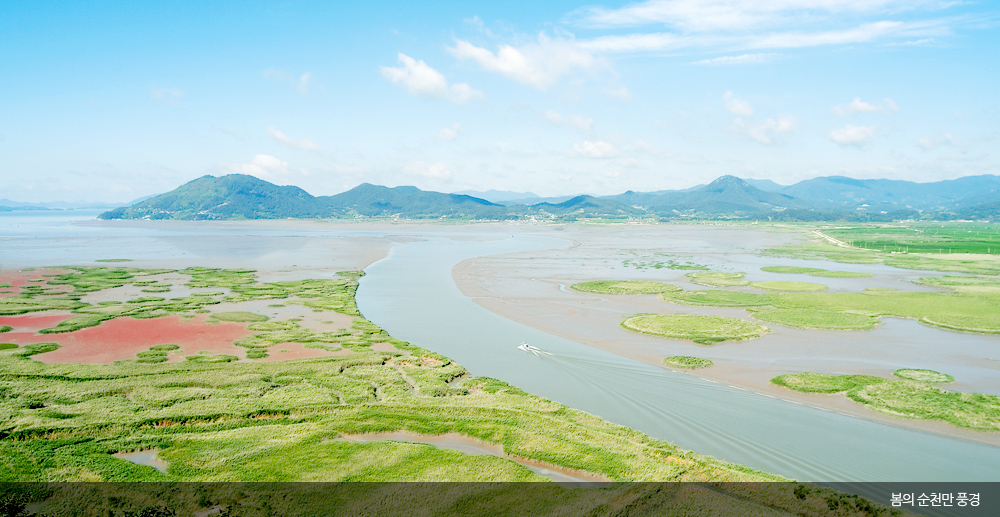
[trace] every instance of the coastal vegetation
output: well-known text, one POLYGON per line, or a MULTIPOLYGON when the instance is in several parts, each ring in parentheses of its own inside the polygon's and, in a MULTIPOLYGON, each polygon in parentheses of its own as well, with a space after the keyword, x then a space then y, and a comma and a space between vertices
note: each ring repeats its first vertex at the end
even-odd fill
POLYGON ((769 332, 768 327, 747 321, 733 318, 715 316, 642 314, 627 318, 621 324, 624 328, 646 334, 672 338, 687 339, 703 345, 709 345, 725 341, 738 340, 746 340, 758 338, 769 332))
POLYGON ((787 266, 768 266, 760 268, 762 271, 775 273, 804 274, 820 277, 843 278, 861 278, 875 276, 870 273, 843 271, 826 270, 819 268, 814 268, 787 266))
POLYGON ((629 281, 596 281, 573 284, 571 288, 575 290, 589 292, 604 294, 657 294, 681 291, 680 287, 673 285, 660 282, 648 281, 629 281))
POLYGON ((849 398, 875 411, 893 416, 915 419, 944 421, 956 426, 985 431, 1000 431, 1000 397, 985 394, 947 391, 930 385, 937 382, 950 382, 951 376, 928 370, 896 370, 899 380, 865 375, 830 375, 807 372, 782 375, 770 380, 774 384, 798 391, 810 393, 843 393, 849 398))
POLYGON ((709 367, 713 365, 713 361, 708 359, 689 356, 672 356, 664 359, 663 362, 665 365, 679 368, 693 369, 709 367))
POLYGON ((653 269, 687 270, 702 271, 708 271, 710 267, 690 261, 683 261, 676 259, 663 259, 659 258, 663 254, 658 254, 652 257, 646 258, 623 259, 622 265, 626 267, 634 268, 638 270, 653 269))
MULTIPOLYGON (((246 323, 255 333, 235 343, 248 349, 247 358, 205 351, 187 355, 182 362, 167 361, 180 347, 172 342, 151 346, 131 359, 108 364, 40 363, 33 358, 60 348, 57 342, 4 347, 0 354, 0 454, 9 459, 0 469, 0 479, 8 481, 104 480, 108 481, 225 480, 442 480, 519 481, 540 479, 514 462, 397 442, 353 443, 338 440, 338 435, 403 430, 424 434, 457 433, 501 446, 509 454, 622 480, 775 480, 773 476, 704 457, 527 393, 496 380, 470 377, 464 368, 447 358, 396 339, 357 314, 354 295, 360 273, 344 273, 336 280, 256 283, 253 271, 191 268, 189 287, 223 288, 243 300, 282 298, 324 311, 354 315, 350 327, 323 333, 302 327, 295 320, 269 321, 262 315, 239 311, 213 313, 215 319, 246 323), (276 362, 256 362, 271 345, 290 342, 350 352, 344 355, 276 362), (169 466, 165 473, 110 456, 114 452, 155 449, 169 466)), ((55 280, 81 284, 88 293, 152 276, 139 270, 116 272, 81 268, 55 280)), ((84 308, 178 301, 141 299, 136 303, 82 304, 84 308)))
POLYGON ((924 369, 897 369, 892 374, 896 376, 905 379, 928 383, 948 383, 956 381, 953 376, 932 370, 924 369))
MULTIPOLYGON (((534 395, 494 379, 473 376, 448 358, 399 340, 357 314, 354 298, 359 273, 345 273, 335 280, 256 284, 248 271, 199 270, 198 282, 228 289, 211 295, 308 302, 319 310, 352 315, 352 326, 325 334, 300 327, 297 319, 259 321, 238 311, 220 312, 256 331, 241 344, 252 352, 271 342, 307 342, 350 352, 344 355, 270 362, 205 351, 178 362, 167 358, 182 351, 176 343, 157 344, 137 353, 135 359, 103 364, 41 363, 34 358, 59 349, 58 342, 0 346, 0 480, 9 482, 96 481, 157 482, 138 492, 115 484, 48 485, 38 492, 29 485, 0 494, 4 508, 50 514, 162 515, 217 510, 234 516, 269 511, 292 516, 328 504, 336 496, 348 507, 370 502, 353 491, 311 502, 301 482, 282 491, 281 498, 247 489, 235 494, 228 484, 186 485, 166 482, 203 481, 277 482, 322 481, 546 481, 512 460, 486 455, 471 455, 430 445, 387 440, 365 443, 342 439, 347 435, 401 431, 424 435, 457 434, 500 447, 507 454, 548 465, 621 481, 658 481, 654 484, 622 484, 587 492, 541 483, 544 497, 524 498, 527 488, 508 485, 456 485, 464 496, 438 492, 431 499, 432 515, 451 515, 467 506, 526 514, 592 510, 607 501, 685 514, 690 510, 737 509, 740 515, 823 515, 830 504, 852 508, 859 515, 882 515, 890 509, 823 488, 791 483, 718 485, 720 481, 785 481, 780 477, 706 457, 534 395), (114 455, 136 451, 155 456, 162 465, 149 465, 114 455), (664 486, 662 481, 697 481, 714 483, 705 489, 696 484, 664 486)), ((679 364, 703 366, 705 359, 675 358, 679 364)), ((364 492, 377 484, 346 484, 364 492)))
POLYGON ((697 284, 715 287, 746 286, 751 283, 744 279, 745 273, 709 272, 696 272, 686 274, 690 281, 697 284))
POLYGON ((996 224, 978 223, 941 223, 915 222, 913 223, 871 224, 844 229, 830 225, 813 225, 797 227, 812 239, 805 242, 762 250, 762 254, 812 260, 827 260, 844 263, 869 264, 881 264, 904 269, 956 272, 984 275, 1000 275, 1000 243, 994 245, 1000 227, 996 224))
POLYGON ((879 323, 878 319, 867 314, 807 308, 800 309, 796 308, 787 309, 781 308, 761 308, 756 307, 747 309, 756 319, 792 327, 811 329, 840 330, 861 330, 873 328, 879 323))
POLYGON ((810 292, 828 290, 827 286, 822 284, 806 282, 786 281, 764 281, 751 283, 750 286, 766 290, 793 292, 810 292))
MULTIPOLYGON (((995 310, 1000 304, 1000 290, 993 285, 994 279, 967 280, 962 285, 948 285, 948 280, 935 284, 954 290, 950 292, 901 291, 890 289, 867 289, 859 293, 814 293, 776 292, 764 295, 720 290, 675 292, 660 294, 661 299, 675 303, 691 305, 745 307, 756 317, 763 320, 801 328, 858 329, 870 329, 877 323, 877 319, 887 316, 916 319, 925 324, 951 330, 985 333, 1000 333, 1000 314, 995 310)), ((934 284, 938 280, 922 279, 923 283, 934 284)))

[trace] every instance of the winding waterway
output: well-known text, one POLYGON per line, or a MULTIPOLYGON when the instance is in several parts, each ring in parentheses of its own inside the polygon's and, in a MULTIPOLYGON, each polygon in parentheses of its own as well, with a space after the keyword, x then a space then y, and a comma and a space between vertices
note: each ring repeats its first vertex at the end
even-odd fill
POLYGON ((498 316, 461 294, 450 275, 454 265, 470 257, 568 246, 566 240, 520 235, 493 241, 459 240, 430 236, 427 240, 396 245, 386 258, 368 267, 356 297, 361 313, 394 336, 451 357, 468 368, 475 375, 495 377, 531 392, 696 451, 800 480, 821 481, 989 481, 1000 479, 1000 448, 863 420, 761 395, 662 369, 564 339, 498 316), (547 352, 536 354, 515 349, 523 340, 547 352))

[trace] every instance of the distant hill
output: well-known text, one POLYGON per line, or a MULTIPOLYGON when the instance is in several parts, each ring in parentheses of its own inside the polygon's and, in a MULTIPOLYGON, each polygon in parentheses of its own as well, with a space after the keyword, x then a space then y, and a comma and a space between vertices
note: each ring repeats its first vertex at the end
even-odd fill
POLYGON ((504 190, 504 191, 490 189, 486 191, 477 191, 471 190, 456 192, 453 194, 462 195, 466 195, 486 200, 496 204, 501 204, 512 201, 526 201, 534 199, 541 199, 541 197, 531 192, 517 192, 504 190))
POLYGON ((100 219, 184 219, 188 220, 298 218, 311 218, 325 215, 313 196, 298 187, 290 186, 278 186, 249 175, 232 174, 223 177, 203 176, 173 190, 127 207, 116 208, 100 215, 100 219))
POLYGON ((510 219, 510 211, 504 207, 479 198, 466 195, 424 191, 412 186, 403 186, 392 188, 364 183, 348 191, 337 195, 315 198, 329 209, 326 216, 364 216, 369 217, 397 215, 414 218, 441 218, 510 219))
POLYGON ((160 219, 205 220, 297 218, 327 218, 397 216, 416 218, 437 218, 441 217, 501 219, 506 218, 508 210, 501 206, 470 196, 421 191, 415 187, 402 187, 390 188, 366 183, 338 195, 315 197, 295 186, 278 186, 249 175, 233 174, 220 177, 204 176, 185 184, 170 192, 156 196, 128 207, 120 207, 101 214, 100 219, 160 219))
POLYGON ((1000 175, 981 175, 928 183, 918 183, 909 181, 880 179, 862 180, 839 176, 821 177, 803 181, 777 191, 828 208, 854 208, 868 204, 870 210, 878 209, 882 210, 906 208, 931 211, 955 209, 986 202, 982 195, 1000 192, 1000 175))
MULTIPOLYGON (((486 220, 524 219, 562 221, 600 218, 623 219, 733 219, 883 221, 913 218, 964 219, 1000 219, 1000 202, 995 201, 1000 190, 1000 176, 985 175, 925 184, 895 180, 859 180, 843 177, 816 178, 785 187, 765 180, 747 180, 725 175, 708 184, 683 190, 625 193, 609 196, 580 195, 555 198, 529 198, 529 203, 511 199, 500 203, 468 195, 424 191, 412 186, 388 187, 365 183, 337 195, 315 197, 295 186, 278 186, 248 175, 234 174, 221 177, 204 176, 165 193, 128 206, 113 209, 98 216, 103 219, 174 219, 187 220, 301 218, 384 218, 486 220)), ((494 196, 522 195, 516 192, 499 193, 494 196)))

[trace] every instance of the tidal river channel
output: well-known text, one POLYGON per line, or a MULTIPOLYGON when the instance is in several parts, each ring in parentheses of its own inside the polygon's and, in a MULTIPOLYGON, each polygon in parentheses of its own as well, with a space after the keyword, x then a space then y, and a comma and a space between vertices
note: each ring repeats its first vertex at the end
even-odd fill
POLYGON ((823 481, 991 481, 1000 479, 1000 448, 886 425, 809 407, 680 374, 557 337, 494 314, 461 294, 451 277, 454 265, 471 257, 567 246, 565 240, 521 235, 501 240, 484 241, 437 238, 395 245, 388 256, 367 268, 356 298, 361 312, 394 336, 455 359, 476 375, 497 378, 534 393, 698 452, 800 480, 823 481), (548 353, 542 354, 521 351, 515 347, 524 340, 548 353))

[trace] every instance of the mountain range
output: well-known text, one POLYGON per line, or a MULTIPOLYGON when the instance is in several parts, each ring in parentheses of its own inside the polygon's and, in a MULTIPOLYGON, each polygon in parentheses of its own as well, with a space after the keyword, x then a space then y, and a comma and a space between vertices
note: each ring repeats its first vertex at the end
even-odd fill
POLYGON ((366 183, 334 196, 313 196, 296 186, 279 186, 248 175, 233 174, 220 177, 204 176, 183 185, 170 192, 100 214, 101 219, 166 219, 199 220, 306 218, 360 219, 375 218, 485 220, 510 220, 521 219, 567 221, 582 219, 743 219, 882 221, 917 218, 936 219, 1000 219, 1000 202, 996 201, 1000 190, 1000 176, 984 175, 930 183, 919 183, 897 180, 861 180, 837 176, 815 178, 784 187, 769 180, 747 180, 724 175, 711 183, 689 189, 623 193, 609 196, 584 195, 544 198, 528 193, 497 191, 457 193, 452 194, 421 190, 413 186, 387 187, 366 183))

